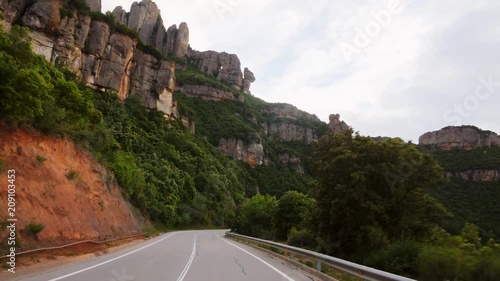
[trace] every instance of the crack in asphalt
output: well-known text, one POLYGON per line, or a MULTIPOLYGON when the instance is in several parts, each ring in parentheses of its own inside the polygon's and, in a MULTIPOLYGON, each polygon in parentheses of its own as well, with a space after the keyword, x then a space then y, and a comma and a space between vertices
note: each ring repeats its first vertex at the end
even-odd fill
POLYGON ((197 243, 196 250, 196 256, 199 256, 200 248, 200 241, 198 238, 196 242, 197 243))
POLYGON ((240 267, 242 272, 246 277, 247 274, 246 273, 243 265, 241 265, 236 257, 234 257, 235 263, 240 267))

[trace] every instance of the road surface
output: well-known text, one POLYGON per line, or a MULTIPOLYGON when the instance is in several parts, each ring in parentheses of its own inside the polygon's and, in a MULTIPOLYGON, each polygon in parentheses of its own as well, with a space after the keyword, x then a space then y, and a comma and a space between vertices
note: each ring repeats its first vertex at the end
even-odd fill
POLYGON ((112 254, 101 256, 89 261, 77 263, 57 270, 22 279, 28 281, 147 281, 233 281, 237 280, 246 281, 309 281, 318 279, 281 260, 246 245, 224 238, 224 231, 219 230, 215 231, 192 231, 168 233, 112 254))

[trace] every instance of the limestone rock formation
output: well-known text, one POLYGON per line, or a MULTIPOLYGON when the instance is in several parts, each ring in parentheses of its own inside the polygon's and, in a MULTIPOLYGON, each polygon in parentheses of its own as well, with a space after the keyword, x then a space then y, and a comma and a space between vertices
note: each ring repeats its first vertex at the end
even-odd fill
POLYGON ((101 0, 86 0, 87 5, 90 7, 91 11, 101 12, 101 0))
POLYGON ((165 113, 166 117, 171 118, 178 118, 178 115, 176 103, 173 99, 173 94, 175 90, 175 76, 174 71, 175 67, 175 63, 167 60, 160 61, 152 55, 145 54, 139 50, 137 50, 134 55, 135 70, 131 78, 131 85, 130 91, 141 96, 146 107, 151 108, 156 108, 165 113))
POLYGON ((122 24, 127 25, 128 23, 127 13, 123 8, 122 6, 118 6, 112 11, 112 15, 114 16, 116 22, 122 24))
POLYGON ((247 70, 247 79, 246 85, 244 88, 243 75, 241 68, 241 62, 237 55, 224 52, 221 53, 213 51, 207 51, 201 52, 193 50, 190 50, 188 54, 189 60, 196 65, 197 65, 198 69, 207 75, 215 78, 230 85, 237 90, 244 90, 249 91, 252 80, 255 81, 252 71, 247 70))
POLYGON ((54 48, 50 58, 56 65, 63 65, 68 67, 73 72, 80 76, 81 76, 81 68, 83 57, 82 51, 90 31, 91 20, 91 16, 82 16, 74 15, 69 17, 65 17, 60 21, 59 32, 60 36, 57 37, 54 43, 54 48))
POLYGON ((298 174, 304 174, 304 170, 302 166, 301 165, 301 160, 299 157, 295 156, 291 156, 287 153, 280 153, 278 156, 279 161, 280 161, 283 166, 289 166, 295 170, 298 174))
POLYGON ((109 89, 118 90, 118 95, 121 100, 124 100, 127 96, 129 92, 130 78, 133 66, 132 61, 135 47, 135 43, 131 38, 119 33, 113 33, 110 38, 108 47, 107 47, 101 63, 100 70, 97 74, 97 78, 95 82, 96 86, 109 89))
POLYGON ((349 129, 349 127, 345 122, 340 120, 340 115, 338 114, 331 114, 329 117, 330 122, 329 122, 328 126, 332 131, 336 133, 340 133, 348 129, 349 129))
POLYGON ((110 33, 110 29, 109 25, 103 22, 99 21, 92 21, 91 23, 87 41, 86 42, 86 49, 89 54, 94 55, 98 57, 102 57, 107 46, 109 41, 110 33))
POLYGON ((499 181, 500 179, 500 170, 471 170, 473 171, 455 172, 446 172, 446 174, 445 174, 447 178, 459 178, 466 181, 473 181, 480 182, 487 181, 485 182, 492 181, 499 181))
POLYGON ((256 79, 253 73, 247 68, 245 68, 244 71, 244 75, 242 89, 246 94, 250 93, 250 89, 251 83, 255 82, 256 80, 256 79))
POLYGON ((4 26, 8 29, 12 23, 17 22, 23 15, 23 14, 32 2, 33 1, 27 0, 0 0, 0 11, 2 11, 4 18, 4 26))
POLYGON ((157 5, 152 0, 143 0, 140 2, 133 2, 129 14, 124 10, 122 6, 117 6, 112 13, 116 21, 127 26, 133 30, 137 31, 142 42, 146 44, 154 47, 159 51, 166 55, 170 55, 183 58, 188 54, 189 40, 189 29, 186 23, 181 23, 178 29, 175 24, 166 30, 157 5))
POLYGON ((26 11, 22 17, 22 24, 32 29, 39 30, 44 30, 54 32, 58 29, 61 18, 60 19, 60 14, 61 2, 58 0, 41 0, 33 3, 26 11))
POLYGON ((175 43, 173 51, 173 55, 177 57, 183 58, 184 57, 188 54, 189 40, 189 29, 186 23, 183 21, 180 25, 176 35, 175 43))
POLYGON ((251 167, 255 167, 259 165, 262 165, 265 157, 263 145, 258 142, 253 142, 249 144, 245 144, 242 140, 230 139, 224 139, 224 138, 220 140, 218 148, 223 153, 232 157, 233 159, 242 161, 249 164, 251 167))
POLYGON ((176 25, 174 24, 168 28, 163 36, 161 42, 162 43, 158 42, 157 46, 163 53, 170 54, 174 51, 176 43, 175 42, 177 37, 178 29, 176 25), (162 45, 160 44, 165 43, 162 45))
POLYGON ((155 34, 153 34, 160 18, 160 11, 155 3, 150 0, 144 0, 140 2, 135 2, 132 4, 127 23, 130 29, 137 30, 142 41, 147 44, 154 45, 155 34))
POLYGON ((32 50, 36 53, 43 56, 46 60, 51 61, 53 55, 54 45, 54 39, 51 37, 46 35, 45 33, 36 31, 32 31, 31 33, 32 43, 31 41, 32 46, 32 50))
POLYGON ((493 132, 489 131, 485 131, 473 126, 463 126, 459 127, 452 126, 446 127, 438 131, 429 132, 423 135, 419 139, 419 145, 428 145, 436 147, 443 150, 459 149, 470 150, 476 148, 483 147, 500 146, 500 136, 493 132))

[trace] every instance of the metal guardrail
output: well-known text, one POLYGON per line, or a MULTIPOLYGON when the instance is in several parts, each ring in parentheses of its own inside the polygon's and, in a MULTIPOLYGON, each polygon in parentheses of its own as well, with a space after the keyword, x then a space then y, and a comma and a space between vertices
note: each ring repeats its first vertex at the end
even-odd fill
MULTIPOLYGON (((61 249, 72 246, 85 243, 91 243, 95 244, 100 245, 118 240, 131 238, 147 234, 145 233, 138 233, 140 234, 128 235, 130 236, 119 237, 107 240, 101 241, 85 240, 72 243, 60 246, 47 247, 34 249, 16 253, 16 256, 35 252, 51 250, 61 249)), ((0 256, 0 259, 7 258, 8 258, 7 254, 6 256, 0 256)))
POLYGON ((288 252, 289 252, 293 260, 293 255, 297 254, 309 257, 315 259, 317 263, 317 270, 321 272, 321 264, 323 263, 342 271, 359 277, 366 280, 373 281, 416 281, 416 280, 397 275, 372 268, 354 263, 319 253, 312 251, 299 248, 279 243, 256 238, 237 234, 231 232, 227 232, 226 237, 252 241, 288 252))

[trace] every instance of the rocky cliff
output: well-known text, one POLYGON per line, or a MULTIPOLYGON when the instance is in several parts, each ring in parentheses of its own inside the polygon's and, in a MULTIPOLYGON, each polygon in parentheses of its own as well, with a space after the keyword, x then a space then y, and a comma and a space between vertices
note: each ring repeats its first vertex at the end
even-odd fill
POLYGON ((462 126, 460 127, 446 127, 438 131, 430 132, 425 134, 420 137, 419 142, 423 149, 428 150, 440 163, 446 171, 444 175, 448 178, 454 178, 466 181, 482 182, 495 181, 500 180, 499 173, 500 169, 499 162, 500 136, 493 132, 480 129, 474 126, 462 126))
POLYGON ((493 132, 489 131, 485 131, 473 126, 465 126, 457 127, 449 126, 451 127, 446 127, 438 131, 429 132, 423 135, 419 139, 419 144, 432 146, 442 150, 462 149, 467 150, 483 147, 500 146, 500 136, 493 132))
POLYGON ((253 73, 246 67, 243 73, 241 70, 241 62, 237 55, 224 52, 208 51, 200 52, 195 50, 189 49, 188 58, 189 56, 189 62, 198 67, 198 69, 207 75, 214 78, 219 81, 227 83, 236 90, 241 90, 247 94, 250 90, 250 86, 256 79, 253 73))
POLYGON ((331 114, 329 117, 329 123, 328 125, 329 129, 336 133, 340 133, 344 131, 349 129, 349 126, 345 122, 340 120, 340 115, 338 114, 331 114))
POLYGON ((121 6, 116 7, 112 13, 116 21, 121 24, 128 26, 129 28, 138 32, 139 36, 143 43, 154 47, 159 51, 166 55, 170 55, 182 58, 187 55, 189 40, 189 29, 186 23, 181 23, 178 28, 174 24, 166 30, 157 5, 150 0, 144 0, 139 3, 134 1, 128 14, 121 6))
MULTIPOLYGON (((101 90, 109 89, 117 92, 122 101, 130 95, 138 95, 142 97, 145 106, 163 111, 167 118, 179 118, 173 94, 176 88, 175 70, 177 66, 173 60, 180 62, 180 66, 185 68, 189 61, 202 72, 236 89, 249 93, 250 85, 255 79, 254 75, 247 69, 242 73, 240 59, 235 55, 211 51, 203 52, 193 51, 189 46, 189 29, 186 23, 165 28, 157 5, 150 0, 133 3, 129 13, 121 7, 115 8, 111 15, 100 15, 101 0, 42 0, 38 1, 22 0, 0 0, 0 11, 4 16, 3 24, 7 29, 14 24, 19 24, 27 27, 31 30, 33 50, 55 64, 67 67, 79 76, 88 85, 101 90)), ((188 92, 193 96, 207 96, 206 89, 192 89, 188 92)), ((228 94, 223 92, 215 94, 224 98, 228 94)))
POLYGON ((455 172, 446 172, 446 177, 449 178, 459 178, 466 181, 484 182, 485 180, 486 182, 493 181, 499 181, 500 179, 500 170, 469 170, 471 171, 455 172))
POLYGON ((262 144, 258 142, 253 142, 249 144, 245 144, 242 140, 230 139, 225 139, 221 139, 218 147, 221 152, 231 157, 236 160, 242 161, 249 164, 251 167, 255 167, 264 164, 264 159, 265 155, 264 152, 264 148, 262 144))

